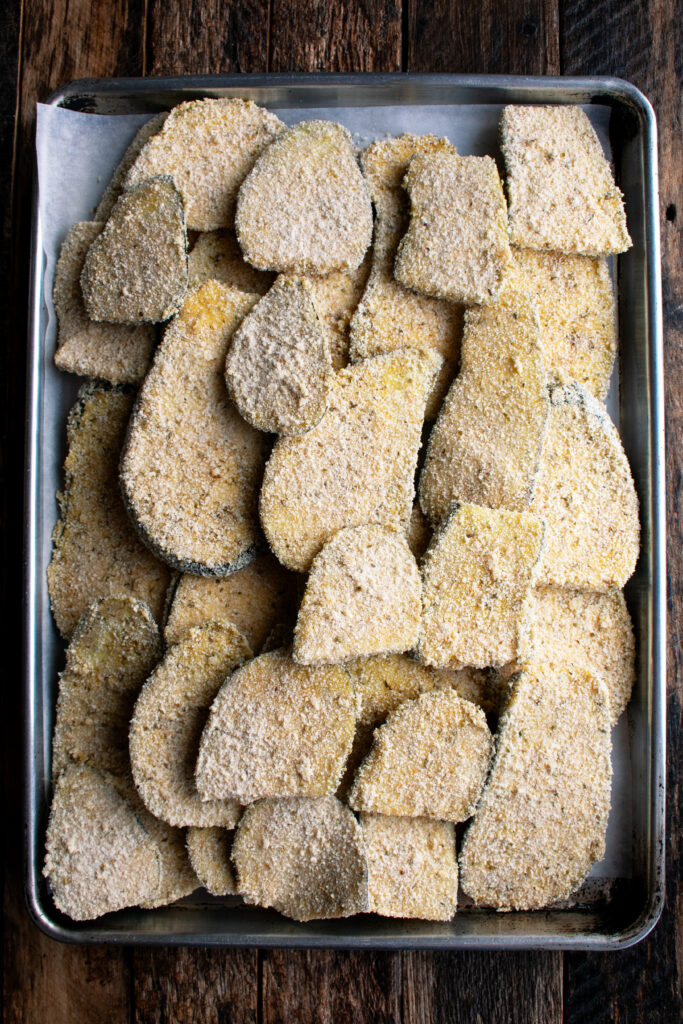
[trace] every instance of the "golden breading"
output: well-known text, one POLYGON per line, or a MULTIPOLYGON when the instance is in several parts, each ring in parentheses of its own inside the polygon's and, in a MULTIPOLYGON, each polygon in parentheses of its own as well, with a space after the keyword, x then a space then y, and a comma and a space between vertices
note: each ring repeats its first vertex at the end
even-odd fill
POLYGON ((193 869, 202 885, 208 892, 216 896, 235 895, 237 890, 230 860, 233 833, 223 828, 215 827, 198 828, 192 827, 187 829, 186 840, 188 853, 193 869))
POLYGON ((209 622, 189 630, 177 645, 172 647, 144 685, 135 705, 129 736, 130 759, 135 785, 148 810, 157 817, 176 827, 197 826, 213 826, 234 827, 239 815, 239 807, 233 800, 201 801, 195 786, 194 773, 200 739, 211 705, 227 677, 252 654, 248 645, 236 627, 226 623, 209 622))
POLYGON ((342 126, 329 121, 314 120, 300 123, 289 129, 264 152, 240 188, 236 214, 237 237, 248 262, 260 269, 289 273, 322 275, 338 270, 354 270, 361 262, 372 237, 372 211, 369 194, 356 159, 349 132, 342 126))
POLYGON ((304 433, 317 423, 325 411, 332 370, 328 339, 319 322, 307 280, 281 275, 269 291, 246 316, 234 334, 226 359, 225 380, 228 391, 241 415, 257 429, 283 435, 304 433))
POLYGON ((297 664, 286 651, 281 650, 262 655, 238 669, 222 688, 213 704, 208 722, 202 735, 196 772, 196 785, 203 800, 234 798, 245 804, 264 797, 297 795, 316 796, 335 792, 353 739, 356 716, 356 702, 350 678, 341 667, 305 667, 297 664))
POLYGON ((436 523, 444 519, 453 500, 520 511, 529 506, 538 470, 549 411, 549 402, 538 321, 535 308, 527 296, 507 290, 496 303, 466 312, 460 374, 451 387, 429 439, 425 463, 420 480, 420 500, 423 511, 436 523))
POLYGON ((433 348, 442 355, 444 362, 427 404, 426 417, 432 419, 457 368, 462 324, 462 308, 452 303, 407 290, 394 279, 393 272, 397 246, 408 227, 408 203, 401 184, 412 157, 419 153, 426 154, 442 152, 455 153, 455 148, 446 140, 430 135, 419 136, 405 134, 398 137, 373 142, 361 155, 361 163, 375 209, 376 217, 373 238, 372 267, 366 290, 351 323, 351 360, 355 361, 403 347, 433 348))
POLYGON ((410 226, 397 251, 394 273, 397 280, 406 287, 457 303, 487 303, 496 300, 511 266, 505 199, 495 162, 491 157, 461 157, 445 151, 428 155, 417 155, 412 160, 403 182, 411 201, 410 226))
POLYGON ((456 913, 458 880, 454 827, 452 823, 419 818, 411 818, 362 813, 360 819, 368 866, 369 911, 383 916, 448 921, 456 913))
POLYGON ((404 535, 399 529, 370 524, 340 531, 323 548, 313 561, 295 630, 293 652, 295 660, 303 664, 329 664, 367 655, 401 652, 413 648, 417 639, 421 613, 421 582, 418 568, 404 535))
POLYGON ((78 623, 66 652, 66 665, 60 677, 52 751, 52 775, 54 780, 71 763, 83 764, 124 778, 129 771, 128 730, 133 708, 141 687, 161 656, 161 645, 157 627, 146 605, 129 597, 107 597, 91 604, 78 623))
POLYGON ((357 772, 349 797, 349 805, 356 810, 411 817, 425 817, 454 822, 463 821, 472 814, 486 778, 492 754, 492 740, 483 711, 471 702, 463 699, 452 689, 425 692, 415 700, 409 700, 400 705, 375 732, 372 750, 357 772))
POLYGON ((157 177, 144 181, 118 199, 106 224, 90 247, 85 259, 80 279, 85 310, 92 320, 126 324, 157 323, 168 319, 180 309, 187 287, 186 230, 182 199, 171 178, 157 177))
POLYGON ((263 800, 247 808, 236 832, 232 854, 238 881, 238 889, 248 903, 274 908, 286 916, 299 921, 345 917, 368 910, 367 867, 361 829, 352 812, 332 796, 314 799, 294 798, 279 800, 263 800))
POLYGON ((451 668, 501 666, 523 654, 527 650, 531 590, 534 585, 544 537, 543 523, 536 515, 500 510, 492 510, 469 504, 456 505, 436 536, 423 561, 423 618, 417 656, 428 665, 451 668))
POLYGON ((258 295, 265 295, 274 282, 275 275, 256 270, 245 261, 233 230, 218 230, 200 234, 190 252, 188 258, 188 288, 193 289, 198 288, 209 280, 216 280, 228 287, 258 295))
POLYGON ((94 219, 100 221, 106 221, 110 215, 116 201, 124 190, 124 182, 130 170, 142 149, 151 138, 159 132, 168 116, 168 112, 165 111, 152 116, 148 121, 139 128, 124 154, 104 192, 95 213, 94 219))
POLYGON ((281 121, 272 113, 248 100, 230 98, 195 100, 183 103, 172 110, 161 131, 152 138, 142 150, 127 176, 125 184, 129 188, 155 175, 170 175, 175 181, 184 201, 188 228, 204 232, 232 225, 238 189, 260 155, 285 128, 281 121))
POLYGON ((370 270, 370 251, 358 267, 350 271, 336 271, 321 277, 311 277, 309 281, 314 305, 321 323, 328 336, 333 369, 337 371, 346 366, 349 360, 349 332, 351 321, 365 288, 370 270))
POLYGON ((604 406, 576 383, 550 386, 551 409, 535 494, 529 510, 546 522, 546 540, 538 580, 539 584, 600 591, 623 587, 633 572, 639 553, 638 501, 628 463, 618 434, 604 406))
POLYGON ((126 801, 100 773, 84 765, 72 765, 58 779, 52 802, 46 842, 46 855, 43 874, 47 877, 56 907, 74 920, 91 920, 109 912, 138 904, 151 896, 160 886, 160 859, 156 843, 139 821, 126 801))
POLYGON ((226 576, 254 559, 259 538, 256 511, 257 495, 265 457, 266 439, 241 418, 228 399, 222 378, 226 354, 234 331, 257 297, 233 290, 211 280, 187 298, 182 310, 167 330, 139 396, 131 422, 121 466, 121 482, 125 503, 142 537, 165 561, 182 571, 211 576, 226 576))
POLYGON ((493 768, 473 820, 465 836, 459 860, 461 886, 475 902, 503 910, 538 909, 566 897, 582 882, 593 864, 604 856, 611 783, 609 703, 604 684, 585 670, 569 666, 556 667, 536 665, 514 679, 508 703, 499 724, 493 768))
POLYGON ((135 534, 121 501, 117 478, 120 452, 134 398, 126 389, 90 383, 82 387, 67 422, 68 452, 64 467, 64 492, 57 495, 60 517, 53 531, 53 549, 47 575, 51 607, 59 632, 68 640, 80 618, 92 601, 108 595, 128 595, 146 603, 159 622, 169 578, 168 569, 145 548, 135 534))
POLYGON ((155 328, 149 324, 136 325, 114 324, 92 321, 88 316, 84 306, 80 282, 80 277, 88 250, 103 228, 102 222, 79 222, 73 226, 61 248, 55 271, 53 300, 58 322, 57 349, 55 353, 55 366, 65 371, 106 380, 112 383, 136 383, 142 380, 150 363, 155 342, 155 328))
POLYGON ((586 114, 577 106, 528 106, 506 106, 501 117, 501 146, 507 170, 510 236, 514 244, 526 248, 595 255, 624 252, 632 244, 627 231, 621 191, 615 185, 612 172, 596 134, 586 114))
POLYGON ((549 587, 536 589, 532 602, 531 647, 534 661, 540 664, 573 665, 591 672, 600 678, 606 686, 609 697, 610 723, 614 724, 628 703, 635 678, 635 644, 631 621, 623 594, 615 590, 602 594, 549 587))
POLYGON ((546 370, 551 376, 575 379, 599 399, 603 401, 608 389, 617 349, 616 305, 613 285, 606 258, 527 250, 513 247, 513 269, 510 286, 531 296, 538 312, 546 370))
POLYGON ((407 527, 414 495, 414 473, 421 436, 424 407, 433 377, 442 363, 438 353, 405 349, 368 360, 338 372, 332 382, 327 411, 319 423, 303 436, 279 439, 266 466, 260 500, 261 523, 274 554, 286 567, 306 572, 316 554, 339 529, 369 522, 407 527))
POLYGON ((422 512, 418 503, 416 502, 413 507, 409 523, 407 537, 409 546, 417 562, 421 561, 431 541, 432 535, 432 531, 429 522, 422 512))
POLYGON ((170 608, 164 631, 164 638, 167 646, 177 643, 190 627, 212 620, 232 623, 242 633, 253 652, 260 652, 269 633, 277 624, 294 621, 298 605, 298 577, 285 570, 269 552, 258 555, 254 562, 222 579, 212 579, 185 574, 179 577, 171 599, 170 608))

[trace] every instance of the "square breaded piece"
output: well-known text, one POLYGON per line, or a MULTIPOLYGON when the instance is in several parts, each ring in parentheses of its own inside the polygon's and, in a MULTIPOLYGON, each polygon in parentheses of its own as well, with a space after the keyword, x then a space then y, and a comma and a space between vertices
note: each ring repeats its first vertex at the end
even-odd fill
POLYGON ((192 867, 203 887, 210 893, 217 896, 236 895, 237 891, 230 858, 233 836, 233 832, 221 827, 189 827, 186 834, 186 841, 188 853, 192 867))
POLYGON ((615 294, 606 258, 537 251, 513 247, 513 270, 509 284, 517 290, 528 294, 536 306, 540 325, 546 371, 553 376, 575 379, 599 399, 603 401, 608 389, 618 345, 615 294))
POLYGON ((508 290, 493 304, 468 310, 466 314, 460 373, 452 385, 430 436, 419 488, 422 509, 435 524, 442 521, 454 500, 490 507, 522 511, 529 505, 538 472, 549 409, 549 401, 538 320, 534 306, 526 295, 508 290))
POLYGON ((546 522, 546 543, 537 582, 578 590, 588 589, 602 592, 623 586, 633 573, 639 553, 639 526, 638 501, 629 465, 618 434, 604 406, 577 383, 555 384, 550 386, 551 409, 535 494, 528 509, 546 522))
POLYGON ((394 274, 398 282, 408 288, 457 303, 470 304, 489 303, 497 298, 511 265, 505 198, 495 162, 491 157, 462 157, 446 152, 414 156, 404 179, 404 186, 410 196, 411 212, 410 226, 397 251, 394 274))
POLYGON ((368 655, 403 652, 412 648, 417 639, 421 613, 421 581, 416 562, 401 529, 369 524, 339 531, 323 548, 313 561, 295 630, 293 653, 295 660, 303 664, 328 664, 368 655))
POLYGON ((83 301, 80 278, 87 253, 104 226, 102 222, 79 222, 72 227, 61 248, 55 271, 53 299, 58 322, 57 349, 55 353, 55 364, 59 369, 77 374, 106 380, 112 383, 138 383, 143 379, 150 363, 156 338, 155 329, 151 324, 132 325, 95 322, 88 317, 83 301))
POLYGON ((369 194, 356 159, 350 134, 343 126, 330 121, 315 120, 300 123, 289 129, 264 152, 240 188, 235 221, 238 240, 248 262, 259 269, 286 273, 323 275, 336 270, 351 271, 360 264, 370 243, 372 234, 372 210, 369 194))
POLYGON ((475 902, 502 910, 538 909, 566 897, 581 883, 594 863, 603 857, 610 804, 611 754, 608 695, 602 682, 582 668, 536 664, 515 678, 496 736, 496 753, 490 776, 463 842, 459 860, 461 887, 475 902))
POLYGON ((198 288, 209 280, 216 280, 231 288, 254 294, 265 295, 274 282, 274 275, 257 270, 245 261, 235 235, 230 229, 200 233, 188 256, 188 288, 193 289, 198 288))
POLYGON ((368 866, 369 911, 383 916, 448 921, 456 912, 458 879, 454 827, 452 823, 419 818, 411 818, 362 813, 360 819, 368 866))
POLYGON ((590 120, 579 106, 509 106, 504 108, 500 124, 501 146, 506 165, 511 243, 526 248, 595 255, 625 252, 632 244, 627 231, 622 195, 615 183, 612 172, 590 120))
POLYGON ((544 536, 543 522, 536 516, 528 513, 489 509, 470 504, 456 504, 430 546, 423 563, 423 618, 417 656, 426 664, 451 668, 500 666, 519 657, 528 644, 531 589, 535 582, 544 536))

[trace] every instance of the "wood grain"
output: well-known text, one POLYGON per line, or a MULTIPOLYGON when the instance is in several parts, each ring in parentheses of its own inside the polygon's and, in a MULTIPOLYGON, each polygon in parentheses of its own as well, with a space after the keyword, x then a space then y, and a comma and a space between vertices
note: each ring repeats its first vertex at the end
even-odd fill
POLYGON ((253 950, 228 950, 189 948, 135 950, 133 957, 134 984, 132 1021, 136 1024, 231 1024, 256 1024, 258 1017, 257 951, 253 950))
POLYGON ((269 71, 401 71, 401 4, 377 0, 362 0, 330 4, 324 0, 272 0, 269 71))
POLYGON ((166 0, 151 0, 149 7, 149 19, 146 47, 146 74, 155 75, 192 74, 207 74, 264 71, 267 67, 269 20, 269 1, 265 0, 237 3, 227 0, 204 0, 200 3, 170 3, 166 0))

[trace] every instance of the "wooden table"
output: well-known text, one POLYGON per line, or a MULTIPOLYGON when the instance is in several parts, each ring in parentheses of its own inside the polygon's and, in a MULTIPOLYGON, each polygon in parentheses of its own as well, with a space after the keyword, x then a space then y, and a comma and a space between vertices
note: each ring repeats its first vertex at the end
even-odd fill
POLYGON ((681 34, 673 0, 405 0, 401 2, 289 0, 5 0, 0 17, 0 110, 2 233, 0 292, 3 324, 2 418, 3 632, 6 637, 3 729, 4 769, 4 1008, 6 1021, 94 1024, 134 1022, 221 1024, 248 1022, 378 1022, 485 1024, 559 1024, 563 1022, 678 1022, 683 946, 680 876, 681 650, 683 587, 678 496, 683 493, 683 274, 681 169, 683 165, 681 34), (54 944, 33 927, 24 910, 21 879, 20 604, 25 355, 29 221, 36 102, 57 86, 77 77, 265 71, 403 71, 618 75, 635 83, 653 101, 659 121, 661 204, 667 400, 667 472, 669 533, 668 870, 666 910, 653 934, 633 949, 616 954, 508 953, 364 953, 80 948, 54 944))

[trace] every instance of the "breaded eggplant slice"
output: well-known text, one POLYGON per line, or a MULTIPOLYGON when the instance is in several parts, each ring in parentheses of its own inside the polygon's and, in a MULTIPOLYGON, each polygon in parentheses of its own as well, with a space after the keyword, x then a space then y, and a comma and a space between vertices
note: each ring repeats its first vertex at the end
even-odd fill
POLYGON ((46 844, 46 855, 43 873, 48 880, 54 901, 58 909, 76 921, 90 920, 107 913, 138 904, 148 898, 159 888, 160 860, 156 844, 125 800, 100 773, 84 765, 71 765, 58 779, 52 801, 46 844))
POLYGON ((483 711, 471 702, 463 699, 453 689, 426 692, 416 699, 402 703, 375 732, 372 750, 357 772, 349 797, 349 805, 356 810, 391 815, 432 818, 459 823, 471 816, 484 784, 492 756, 492 740, 483 711))
POLYGON ((80 277, 88 250, 103 228, 102 222, 79 222, 73 226, 61 248, 55 271, 53 300, 58 322, 57 349, 55 353, 55 364, 60 370, 106 380, 112 383, 137 383, 142 380, 149 366, 155 341, 155 328, 149 324, 138 325, 114 324, 93 321, 89 318, 84 306, 80 282, 80 277))
POLYGON ((52 535, 53 549, 47 575, 51 607, 60 634, 67 640, 88 606, 98 598, 110 595, 128 595, 147 603, 156 621, 160 621, 169 575, 167 567, 153 556, 138 539, 127 516, 120 496, 117 478, 120 453, 133 402, 133 394, 123 388, 89 383, 82 387, 67 422, 68 453, 64 465, 64 491, 57 494, 60 516, 52 535))
POLYGON ((193 869, 202 885, 209 893, 216 896, 233 895, 237 893, 236 884, 230 860, 233 833, 223 828, 215 827, 198 828, 192 827, 187 829, 186 840, 188 853, 193 869))
POLYGON ((510 235, 513 244, 530 249, 597 255, 625 252, 632 244, 627 231, 622 194, 614 182, 613 174, 594 129, 584 111, 577 106, 509 106, 504 108, 500 123, 501 149, 506 163, 510 235))
POLYGON ((452 823, 420 818, 411 818, 362 813, 360 819, 368 866, 369 911, 383 916, 448 921, 456 913, 458 880, 454 827, 452 823))
POLYGON ((273 284, 274 275, 256 270, 245 261, 233 230, 221 230, 202 233, 198 237, 188 256, 188 288, 195 289, 200 287, 209 280, 216 280, 228 287, 258 295, 265 295, 273 284))
POLYGON ((242 416, 257 429, 282 435, 305 433, 321 419, 326 407, 332 369, 328 339, 319 322, 308 283, 303 278, 281 275, 269 291, 246 316, 232 338, 225 365, 225 379, 228 392, 242 416))
POLYGON ((423 616, 417 656, 428 665, 454 668, 500 666, 525 654, 528 648, 531 591, 536 581, 544 538, 543 522, 534 514, 488 509, 469 504, 455 505, 429 548, 423 563, 423 616))
POLYGON ((95 220, 106 221, 111 213, 116 201, 124 190, 124 183, 129 171, 143 148, 151 138, 159 132, 168 116, 168 112, 164 111, 153 116, 139 128, 124 154, 103 194, 95 213, 95 220))
POLYGON ((173 109, 160 132, 154 136, 142 150, 126 177, 126 189, 157 175, 171 175, 181 193, 185 205, 188 229, 208 232, 232 225, 238 189, 260 155, 284 129, 282 122, 272 113, 248 100, 231 98, 195 100, 183 103, 173 109))
POLYGON ((69 763, 83 763, 123 778, 129 772, 128 729, 135 702, 143 684, 161 656, 159 632, 148 608, 142 602, 126 597, 107 597, 91 604, 78 623, 66 652, 66 665, 60 676, 52 754, 52 775, 55 780, 69 763))
POLYGON ((164 638, 167 646, 177 643, 190 628, 210 620, 233 623, 244 636, 252 651, 260 653, 267 636, 276 625, 294 620, 298 606, 298 578, 286 571, 269 552, 264 552, 252 563, 222 579, 211 579, 185 574, 180 577, 174 591, 164 632, 164 638))
POLYGON ((538 580, 539 584, 599 591, 622 588, 634 571, 639 551, 639 526, 638 501, 629 465, 618 434, 604 406, 579 385, 573 382, 550 386, 551 409, 536 489, 529 510, 546 522, 546 540, 538 580))
POLYGON ((350 810, 332 796, 314 798, 263 799, 246 809, 236 833, 232 853, 239 891, 248 903, 274 908, 286 916, 299 921, 345 917, 368 910, 368 891, 367 864, 360 825, 350 810))
POLYGON ((495 758, 489 779, 463 843, 459 859, 461 887, 475 902, 503 910, 538 909, 568 896, 581 883, 594 863, 603 857, 610 802, 611 750, 608 695, 603 683, 585 670, 570 666, 553 667, 537 665, 515 677, 497 733, 495 758))
POLYGON ((401 529, 370 524, 339 531, 323 548, 313 562, 295 628, 293 653, 295 660, 303 664, 329 664, 369 655, 400 652, 411 649, 417 641, 421 612, 421 582, 417 564, 401 529))
POLYGON ((405 349, 370 359, 340 371, 333 380, 326 412, 320 422, 303 436, 279 439, 266 466, 260 498, 261 524, 275 556, 289 568, 305 572, 320 549, 339 529, 369 522, 407 527, 414 497, 414 474, 420 442, 424 409, 434 375, 441 366, 441 357, 436 352, 405 349))
POLYGON ((258 536, 256 501, 265 457, 266 439, 243 420, 229 400, 222 379, 226 353, 236 327, 255 302, 257 297, 233 290, 211 280, 187 298, 182 310, 167 330, 136 403, 121 464, 121 482, 125 503, 142 537, 164 560, 181 571, 210 576, 226 576, 255 559, 258 536))
POLYGON ((369 252, 359 266, 351 271, 334 271, 322 277, 311 277, 309 281, 314 305, 320 321, 328 337, 333 369, 337 372, 349 363, 349 333, 351 321, 365 288, 370 270, 370 257, 369 252))
POLYGON ((235 799, 244 804, 263 798, 295 795, 316 796, 335 792, 353 739, 356 717, 356 701, 349 675, 340 666, 306 667, 296 664, 285 650, 262 655, 240 668, 226 682, 215 699, 201 740, 196 772, 197 788, 203 800, 235 799))
POLYGON ((160 859, 161 874, 158 888, 149 898, 140 902, 140 906, 147 910, 171 904, 193 893, 201 884, 194 871, 187 852, 185 837, 185 830, 173 827, 151 815, 138 797, 139 802, 133 802, 136 814, 155 841, 160 859))
POLYGON ((534 306, 526 295, 506 290, 496 303, 466 311, 460 374, 451 387, 430 436, 419 488, 422 509, 434 523, 442 522, 453 500, 520 511, 529 506, 538 471, 549 411, 549 401, 538 320, 534 306))
POLYGON ((176 827, 199 826, 235 827, 241 808, 232 800, 202 801, 195 787, 194 774, 200 739, 213 701, 228 676, 252 654, 247 642, 235 627, 227 623, 209 622, 189 630, 180 641, 167 652, 163 660, 146 682, 137 700, 130 725, 129 744, 131 765, 136 788, 149 811, 157 817, 176 827))
POLYGON ((85 309, 92 320, 124 324, 158 323, 166 320, 179 310, 187 290, 187 239, 182 199, 171 177, 155 177, 143 182, 119 197, 105 226, 91 245, 86 256, 80 278, 85 309))
POLYGON ((534 661, 543 664, 572 664, 591 672, 600 678, 606 686, 609 696, 610 724, 615 723, 629 701, 635 677, 635 644, 632 624, 623 594, 615 590, 602 594, 548 587, 535 590, 532 603, 531 645, 534 661))
POLYGON ((457 303, 486 303, 495 301, 511 268, 511 257, 508 236, 506 203, 495 162, 491 157, 459 156, 448 151, 414 156, 403 183, 410 197, 411 211, 410 225, 397 250, 394 273, 397 281, 408 288, 457 303))
POLYGON ((546 370, 551 377, 575 379, 600 400, 605 400, 618 346, 614 289, 606 258, 527 250, 513 247, 513 272, 511 276, 511 286, 530 296, 538 311, 546 370))
POLYGON ((411 158, 419 153, 457 152, 448 141, 431 135, 418 136, 406 134, 399 137, 373 142, 361 155, 361 165, 368 184, 376 215, 373 237, 372 266, 367 286, 351 323, 350 357, 353 362, 399 348, 410 347, 435 349, 443 356, 444 363, 437 377, 427 406, 426 418, 433 419, 457 367, 462 327, 462 309, 457 305, 408 290, 396 281, 393 275, 396 250, 409 222, 407 197, 401 186, 411 158))
POLYGON ((236 229, 238 240, 248 262, 259 269, 284 273, 322 275, 339 270, 351 271, 360 264, 371 241, 372 231, 372 208, 367 188, 356 159, 350 134, 343 126, 330 121, 313 120, 292 126, 264 152, 240 188, 236 213, 236 229))

